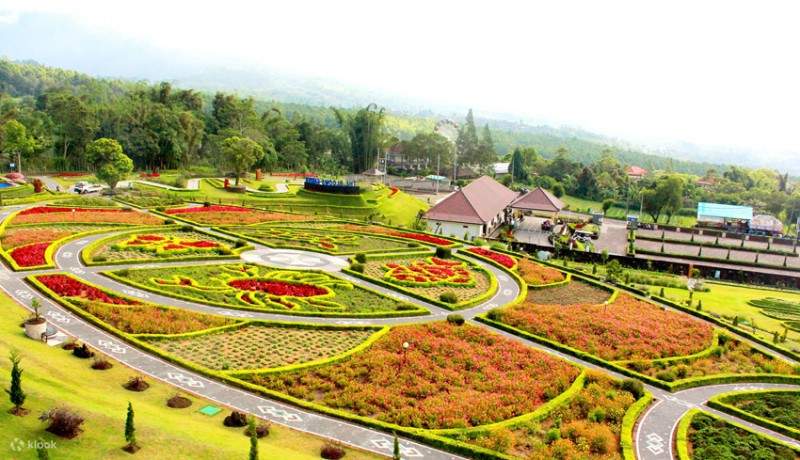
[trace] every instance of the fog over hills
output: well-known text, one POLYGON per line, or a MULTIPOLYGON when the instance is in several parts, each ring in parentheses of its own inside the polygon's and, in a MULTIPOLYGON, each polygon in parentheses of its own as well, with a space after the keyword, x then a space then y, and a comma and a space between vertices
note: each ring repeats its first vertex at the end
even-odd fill
MULTIPOLYGON (((388 90, 378 84, 372 87, 323 76, 313 76, 239 62, 220 62, 171 52, 141 41, 113 36, 86 27, 61 15, 37 13, 7 17, 0 21, 0 55, 16 60, 32 60, 43 64, 77 70, 97 76, 151 81, 168 80, 179 86, 211 91, 229 91, 251 95, 259 99, 323 106, 355 107, 374 102, 394 112, 423 117, 448 117, 460 119, 469 107, 474 108, 479 122, 488 123, 495 129, 524 134, 518 139, 546 139, 541 143, 555 145, 560 138, 585 145, 613 145, 623 152, 621 158, 634 163, 638 154, 649 153, 664 157, 703 163, 691 169, 697 173, 711 164, 737 164, 746 166, 773 168, 800 176, 800 163, 794 161, 797 153, 768 151, 751 148, 702 145, 677 139, 635 139, 615 133, 600 134, 579 127, 570 121, 517 115, 512 111, 489 110, 470 103, 468 94, 462 98, 464 104, 415 96, 414 87, 388 90)), ((376 71, 376 82, 380 81, 381 71, 376 71)), ((552 152, 546 146, 543 150, 546 156, 552 152)))

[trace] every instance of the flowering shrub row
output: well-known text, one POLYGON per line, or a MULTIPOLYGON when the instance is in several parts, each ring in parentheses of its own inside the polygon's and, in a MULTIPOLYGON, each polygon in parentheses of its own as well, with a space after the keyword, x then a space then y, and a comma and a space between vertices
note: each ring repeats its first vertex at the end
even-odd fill
POLYGON ((9 249, 34 243, 48 241, 54 241, 81 231, 85 231, 85 229, 75 231, 74 226, 73 228, 59 226, 55 227, 20 227, 7 229, 2 236, 2 247, 9 249))
POLYGON ((139 305, 138 301, 123 298, 109 293, 89 285, 69 276, 60 274, 53 275, 40 275, 35 278, 56 294, 62 297, 73 297, 85 299, 91 301, 96 301, 108 304, 121 305, 139 305))
POLYGON ((680 313, 665 310, 654 304, 636 299, 622 293, 612 305, 537 305, 527 302, 499 311, 501 322, 609 360, 651 359, 692 354, 710 346, 713 336, 713 329, 709 324, 680 313))
POLYGON ((394 231, 387 234, 396 237, 415 240, 434 245, 441 246, 450 246, 454 244, 452 241, 441 238, 436 237, 429 235, 420 233, 406 232, 398 232, 394 231))
POLYGON ((473 247, 468 249, 469 252, 476 254, 480 256, 488 258, 502 265, 507 268, 512 269, 516 266, 516 259, 508 255, 504 254, 494 251, 478 247, 473 247))
POLYGON ((431 257, 425 260, 415 260, 407 264, 393 262, 387 263, 384 267, 387 271, 383 277, 387 280, 410 286, 452 285, 464 287, 474 285, 475 281, 464 262, 455 260, 446 260, 435 257, 431 257))
POLYGON ((289 373, 251 377, 254 383, 304 399, 399 425, 433 429, 467 427, 500 421, 529 412, 564 391, 579 374, 579 369, 562 360, 481 328, 468 325, 457 326, 442 322, 401 326, 395 328, 365 351, 337 364, 289 373))
POLYGON ((209 205, 211 206, 175 208, 164 211, 170 215, 179 215, 184 218, 200 224, 219 225, 246 225, 256 223, 272 221, 296 221, 309 220, 306 216, 264 211, 235 206, 223 205, 209 205))
POLYGON ((14 261, 21 267, 31 267, 46 264, 45 252, 52 242, 48 241, 46 242, 34 243, 18 247, 12 250, 9 254, 14 261))
POLYGON ((329 294, 328 290, 322 287, 299 283, 290 283, 276 280, 254 279, 237 279, 228 282, 228 285, 240 290, 263 292, 275 296, 310 297, 329 294))
POLYGON ((208 206, 189 207, 181 208, 175 208, 166 210, 165 212, 172 215, 181 214, 206 213, 221 212, 244 212, 244 213, 253 211, 252 209, 235 206, 221 205, 212 205, 208 206))
POLYGON ((120 223, 144 225, 152 225, 161 223, 161 219, 149 214, 123 209, 105 209, 69 207, 56 207, 41 206, 26 209, 15 216, 11 224, 15 225, 41 223, 71 223, 75 222, 86 223, 120 223))
POLYGON ((132 236, 128 241, 112 246, 112 249, 119 251, 128 250, 134 250, 154 253, 160 256, 170 256, 188 253, 217 253, 225 250, 230 251, 230 248, 214 241, 190 239, 172 235, 167 236, 148 234, 140 234, 132 236))
POLYGON ((549 284, 562 281, 564 280, 564 275, 559 271, 555 269, 538 264, 525 258, 518 259, 518 272, 525 282, 531 285, 536 285, 549 284))

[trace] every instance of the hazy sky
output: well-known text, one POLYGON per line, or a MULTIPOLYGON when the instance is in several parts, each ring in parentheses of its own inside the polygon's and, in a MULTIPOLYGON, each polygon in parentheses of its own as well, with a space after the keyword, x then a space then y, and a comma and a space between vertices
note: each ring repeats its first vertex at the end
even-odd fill
POLYGON ((749 1, 557 1, 535 2, 412 0, 394 1, 292 1, 269 2, 228 0, 221 2, 133 1, 0 1, 0 27, 30 12, 63 14, 96 33, 131 39, 210 64, 268 66, 301 74, 332 77, 342 81, 422 99, 520 115, 530 120, 569 124, 635 141, 674 140, 800 153, 797 116, 800 111, 800 28, 797 23, 800 6, 797 2, 749 1))

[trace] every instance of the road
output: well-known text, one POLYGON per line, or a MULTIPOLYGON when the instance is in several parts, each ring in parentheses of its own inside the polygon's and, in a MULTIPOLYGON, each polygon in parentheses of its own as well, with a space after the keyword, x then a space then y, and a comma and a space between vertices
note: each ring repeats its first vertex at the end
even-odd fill
MULTIPOLYGON (((176 366, 128 345, 115 337, 94 327, 33 290, 23 281, 24 277, 33 274, 65 271, 106 288, 158 304, 171 305, 195 311, 241 318, 309 322, 318 324, 391 325, 440 320, 452 312, 342 273, 335 274, 355 284, 371 288, 395 298, 421 306, 429 311, 430 315, 406 318, 329 318, 292 316, 211 306, 182 300, 136 289, 101 275, 103 271, 140 267, 162 267, 186 265, 186 262, 172 262, 86 267, 80 261, 79 252, 92 241, 114 234, 110 232, 71 241, 57 250, 54 260, 58 268, 38 271, 16 273, 3 266, 0 270, 0 285, 11 296, 26 307, 34 297, 40 299, 44 307, 44 315, 55 325, 66 333, 90 344, 102 352, 145 374, 220 403, 295 429, 334 439, 347 444, 385 455, 391 454, 391 437, 383 433, 304 410, 207 379, 201 375, 176 366)), ((672 394, 646 384, 646 389, 655 395, 656 402, 640 419, 635 435, 636 448, 640 459, 664 459, 673 457, 671 435, 683 414, 690 408, 703 405, 709 398, 742 386, 730 385, 717 385, 682 391, 672 394)), ((477 260, 479 264, 498 278, 499 289, 491 298, 476 306, 457 312, 469 320, 480 314, 513 301, 519 293, 519 287, 511 277, 495 266, 477 260)), ((344 258, 303 251, 292 251, 303 257, 273 257, 283 251, 255 244, 261 263, 287 268, 309 268, 309 264, 335 265, 344 258)), ((405 439, 401 442, 405 458, 421 458, 442 459, 460 457, 405 439)), ((507 333, 494 330, 500 334, 582 366, 600 369, 619 378, 625 377, 592 364, 507 333)), ((762 384, 747 384, 747 388, 787 387, 762 384)), ((0 221, 4 218, 16 208, 3 208, 0 221)), ((771 431, 753 425, 756 431, 775 436, 771 431)), ((215 264, 223 261, 192 262, 192 264, 215 264)), ((722 413, 724 418, 751 425, 722 413)), ((778 436, 794 445, 800 445, 797 441, 778 436)))

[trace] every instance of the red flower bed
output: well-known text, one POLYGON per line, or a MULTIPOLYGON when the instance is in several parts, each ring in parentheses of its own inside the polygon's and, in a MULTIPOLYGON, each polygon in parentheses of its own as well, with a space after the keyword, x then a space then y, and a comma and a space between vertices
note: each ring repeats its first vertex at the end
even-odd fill
POLYGON ((221 205, 210 205, 212 206, 193 207, 170 209, 164 211, 168 214, 181 214, 196 213, 219 212, 252 212, 252 209, 235 206, 221 205))
POLYGON ((158 224, 163 221, 156 216, 121 208, 105 208, 101 209, 91 208, 44 206, 40 206, 26 209, 17 214, 11 223, 12 225, 42 223, 88 223, 118 223, 148 225, 158 224))
POLYGON ((336 364, 288 373, 253 377, 254 383, 310 401, 387 422, 401 425, 433 429, 475 426, 505 420, 531 411, 564 391, 579 374, 579 369, 560 359, 480 327, 467 325, 457 326, 442 322, 396 327, 366 350, 336 364), (411 345, 406 350, 403 343, 411 345))
POLYGON ((430 235, 418 233, 402 232, 390 232, 389 235, 401 238, 417 240, 423 242, 440 246, 449 246, 453 244, 453 242, 442 238, 435 237, 430 235))
POLYGON ((474 247, 467 250, 473 253, 490 259, 510 269, 514 268, 516 264, 516 260, 510 256, 504 254, 482 248, 474 247))
POLYGON ((9 254, 16 263, 21 267, 31 267, 46 264, 45 253, 51 242, 40 242, 18 247, 11 251, 9 254))
POLYGON ((321 287, 305 284, 299 284, 287 283, 282 281, 258 279, 238 279, 228 282, 228 285, 241 290, 265 292, 277 296, 308 297, 323 295, 327 294, 327 290, 321 287))
POLYGON ((612 305, 534 305, 528 302, 499 311, 501 321, 510 325, 609 360, 652 359, 692 354, 702 350, 711 344, 713 333, 713 327, 688 315, 665 310, 654 304, 636 299, 622 293, 612 305))
POLYGON ((110 304, 123 305, 139 305, 138 301, 124 299, 114 295, 109 294, 99 289, 81 282, 69 276, 57 274, 58 275, 39 275, 36 279, 58 295, 64 297, 77 297, 92 301, 97 301, 110 304))

